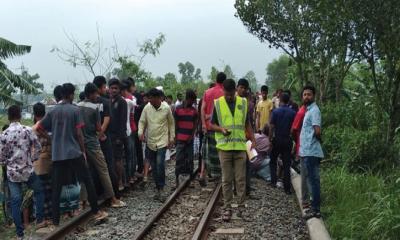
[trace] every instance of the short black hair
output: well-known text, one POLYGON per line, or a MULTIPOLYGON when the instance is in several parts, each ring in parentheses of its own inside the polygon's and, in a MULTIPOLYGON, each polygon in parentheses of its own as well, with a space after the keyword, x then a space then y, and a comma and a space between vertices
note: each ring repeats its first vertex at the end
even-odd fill
POLYGON ((95 76, 93 80, 93 83, 98 87, 96 88, 101 88, 102 86, 107 84, 106 78, 103 76, 95 76))
POLYGON ((130 90, 128 89, 132 86, 132 82, 130 81, 131 80, 125 79, 121 81, 121 85, 119 86, 121 86, 121 90, 130 90))
POLYGON ((13 105, 8 108, 8 119, 9 121, 20 120, 21 118, 21 108, 17 105, 13 105))
POLYGON ((290 99, 290 97, 288 93, 286 92, 282 92, 281 96, 280 97, 280 101, 284 103, 284 104, 288 104, 290 99))
POLYGON ((53 94, 57 102, 60 102, 58 101, 62 100, 63 96, 63 92, 62 87, 61 85, 58 85, 54 88, 53 93, 53 94))
POLYGON ((197 96, 194 90, 190 89, 188 89, 187 88, 186 93, 185 99, 196 100, 197 98, 197 96))
POLYGON ((84 96, 87 98, 91 97, 89 96, 97 92, 98 90, 97 86, 93 83, 90 83, 90 82, 86 84, 84 90, 84 96))
POLYGON ((249 83, 247 79, 242 78, 238 80, 237 86, 242 86, 247 89, 249 89, 249 83))
POLYGON ((236 84, 234 80, 232 79, 226 79, 223 83, 224 90, 227 90, 225 91, 230 92, 235 91, 236 87, 236 84))
POLYGON ((173 99, 172 95, 167 95, 166 98, 173 99))
POLYGON ((84 101, 85 99, 85 92, 83 91, 79 93, 79 99, 80 101, 84 101))
POLYGON ((313 95, 315 95, 316 89, 315 91, 315 87, 310 85, 306 85, 305 87, 304 85, 302 92, 306 91, 304 90, 309 90, 313 92, 313 95))
POLYGON ((33 105, 33 113, 35 117, 44 117, 46 112, 44 103, 38 102, 33 105))
POLYGON ((222 83, 225 81, 227 77, 225 73, 223 72, 219 72, 216 77, 216 82, 221 84, 222 83))
POLYGON ((108 81, 108 86, 110 87, 114 85, 118 85, 118 87, 121 87, 121 83, 119 79, 115 78, 113 78, 108 81))
POLYGON ((261 87, 261 92, 264 92, 262 91, 267 92, 268 92, 268 86, 264 85, 262 86, 261 87))
POLYGON ((150 89, 147 93, 147 96, 150 97, 161 97, 163 96, 163 92, 162 91, 155 88, 150 89))
POLYGON ((290 96, 288 97, 291 97, 291 92, 288 88, 287 90, 282 91, 290 96))
POLYGON ((75 90, 75 86, 71 83, 64 83, 62 86, 62 96, 65 98, 70 97, 68 96, 74 95, 75 90))
POLYGON ((132 85, 130 86, 135 86, 135 81, 132 77, 128 77, 126 80, 130 81, 132 85))

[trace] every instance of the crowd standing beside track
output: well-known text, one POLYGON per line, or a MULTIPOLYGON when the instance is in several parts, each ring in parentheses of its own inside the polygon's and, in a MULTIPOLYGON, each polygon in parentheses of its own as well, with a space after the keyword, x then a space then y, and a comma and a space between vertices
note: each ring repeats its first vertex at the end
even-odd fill
MULTIPOLYGON (((199 152, 199 184, 205 188, 210 181, 222 182, 223 206, 222 221, 231 221, 234 201, 241 207, 245 206, 246 198, 256 197, 250 183, 251 176, 257 176, 270 183, 273 188, 282 186, 286 194, 291 195, 290 166, 300 162, 302 179, 302 205, 306 210, 304 218, 320 217, 320 196, 319 163, 324 156, 321 147, 321 114, 315 102, 315 89, 311 86, 305 86, 302 93, 303 106, 299 109, 288 90, 278 90, 271 101, 268 97, 268 86, 262 86, 259 93, 252 93, 247 80, 242 78, 236 83, 222 72, 217 74, 215 81, 199 100, 194 90, 187 89, 185 94, 179 93, 174 104, 172 96, 165 97, 162 88, 154 88, 145 93, 136 92, 135 81, 131 78, 121 80, 114 78, 107 80, 102 76, 95 77, 92 83, 87 83, 78 103, 74 104, 75 88, 71 83, 62 84, 53 90, 57 104, 49 110, 41 103, 36 103, 33 108, 35 125, 31 127, 21 125, 21 108, 13 104, 8 110, 9 127, 0 134, 0 164, 6 167, 6 181, 10 195, 6 200, 9 204, 18 239, 24 239, 24 228, 30 226, 29 215, 33 215, 36 230, 45 228, 51 233, 60 223, 60 214, 67 218, 76 215, 89 204, 96 222, 109 217, 108 213, 99 208, 97 201, 104 198, 112 208, 123 208, 128 205, 122 200, 121 191, 136 182, 141 182, 143 187, 148 187, 148 176, 150 168, 156 191, 150 201, 164 202, 168 195, 164 190, 166 183, 165 162, 172 149, 176 148, 175 183, 177 189, 181 184, 180 175, 194 177, 194 152, 199 152), (26 185, 33 190, 34 208, 24 207, 22 185, 26 185), (198 137, 201 144, 193 144, 198 137)), ((258 194, 263 190, 257 189, 258 194)))

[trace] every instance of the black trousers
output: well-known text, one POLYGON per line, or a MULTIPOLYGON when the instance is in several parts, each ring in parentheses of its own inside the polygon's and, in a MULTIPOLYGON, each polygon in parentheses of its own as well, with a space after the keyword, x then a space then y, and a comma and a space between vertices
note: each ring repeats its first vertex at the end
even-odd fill
POLYGON ((271 182, 272 184, 276 184, 277 180, 277 163, 278 157, 280 154, 283 162, 284 180, 284 187, 285 191, 290 191, 291 189, 290 169, 291 163, 291 153, 292 145, 291 141, 280 141, 274 140, 273 142, 273 146, 271 154, 270 168, 271 174, 271 182))
POLYGON ((134 134, 134 141, 137 157, 137 171, 138 173, 142 173, 144 169, 143 156, 143 152, 142 143, 139 139, 138 137, 138 133, 136 131, 134 134))
POLYGON ((111 139, 109 135, 107 135, 107 137, 105 141, 100 141, 100 146, 106 161, 110 177, 112 185, 114 191, 115 197, 119 199, 121 195, 118 188, 118 183, 116 174, 115 169, 115 163, 113 157, 113 153, 111 139))
POLYGON ((75 159, 71 159, 59 161, 53 161, 52 170, 52 198, 53 224, 59 225, 60 215, 60 197, 62 186, 64 185, 66 177, 74 177, 76 176, 79 181, 84 183, 86 187, 88 198, 92 213, 97 213, 99 209, 97 202, 97 196, 93 182, 86 162, 82 156, 75 159))

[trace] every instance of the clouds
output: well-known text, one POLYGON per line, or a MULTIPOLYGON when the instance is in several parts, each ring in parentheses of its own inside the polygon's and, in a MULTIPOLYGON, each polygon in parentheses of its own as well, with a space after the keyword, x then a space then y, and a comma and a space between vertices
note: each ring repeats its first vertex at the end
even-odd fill
POLYGON ((79 40, 84 41, 96 39, 96 23, 99 24, 102 37, 106 45, 112 45, 114 35, 117 40, 119 48, 123 50, 137 51, 137 43, 147 38, 154 38, 160 31, 166 35, 166 43, 161 47, 160 56, 155 58, 149 57, 145 60, 145 67, 156 75, 163 75, 167 72, 177 73, 177 63, 190 60, 196 67, 202 68, 203 77, 207 77, 212 65, 220 67, 225 63, 230 65, 237 76, 242 76, 249 70, 254 70, 259 81, 263 81, 265 77, 265 68, 268 62, 279 55, 278 51, 268 49, 266 45, 248 33, 239 19, 234 17, 235 10, 233 6, 233 1, 225 0, 115 0, 111 1, 101 0, 43 0, 27 1, 8 1, 2 4, 0 11, 0 22, 2 22, 2 36, 17 43, 32 45, 32 53, 25 56, 19 57, 7 62, 13 68, 17 67, 23 62, 29 69, 31 73, 36 72, 41 75, 41 79, 48 87, 54 82, 71 81, 77 83, 82 83, 90 79, 90 75, 61 61, 56 55, 49 52, 54 45, 66 48, 70 46, 63 33, 63 29, 72 34, 79 40))

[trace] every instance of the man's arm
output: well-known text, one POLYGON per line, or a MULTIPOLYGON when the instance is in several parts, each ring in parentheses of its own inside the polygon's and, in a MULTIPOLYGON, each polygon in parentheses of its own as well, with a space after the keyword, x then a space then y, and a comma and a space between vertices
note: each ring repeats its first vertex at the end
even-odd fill
POLYGON ((317 139, 321 142, 322 142, 321 131, 321 114, 319 110, 311 113, 311 119, 312 125, 314 129, 314 134, 317 139))
POLYGON ((142 141, 144 141, 144 133, 147 126, 147 109, 145 106, 144 109, 142 111, 141 116, 139 120, 138 133, 139 139, 142 141))
POLYGON ((101 126, 101 132, 103 135, 106 131, 109 125, 110 121, 110 116, 104 116, 103 120, 103 124, 101 126))
POLYGON ((256 144, 256 142, 253 129, 251 125, 251 121, 250 123, 249 118, 247 118, 245 128, 246 134, 250 139, 250 140, 252 143, 251 147, 254 148, 255 148, 256 144))
POLYGON ((314 134, 317 139, 321 142, 322 142, 321 131, 321 127, 317 125, 315 125, 313 126, 314 130, 314 134))
POLYGON ((206 104, 205 99, 205 95, 204 93, 201 109, 201 114, 202 128, 204 129, 202 129, 204 133, 207 133, 206 119, 206 115, 205 112, 206 108, 205 106, 206 104))
POLYGON ((33 153, 32 156, 32 161, 35 161, 39 159, 39 157, 41 149, 41 145, 37 136, 33 131, 29 131, 29 136, 32 148, 33 153))
POLYGON ((76 134, 77 138, 80 148, 85 160, 87 159, 86 156, 86 154, 84 142, 84 137, 82 131, 82 129, 80 128, 76 128, 76 134))
POLYGON ((168 108, 168 113, 167 117, 168 123, 169 141, 169 145, 170 147, 174 144, 175 134, 175 123, 174 118, 172 114, 172 112, 170 108, 168 108))
POLYGON ((127 117, 128 111, 128 106, 127 102, 123 99, 121 101, 120 99, 119 107, 120 121, 118 126, 120 126, 120 133, 123 137, 124 136, 126 135, 127 127, 128 115, 127 117))

